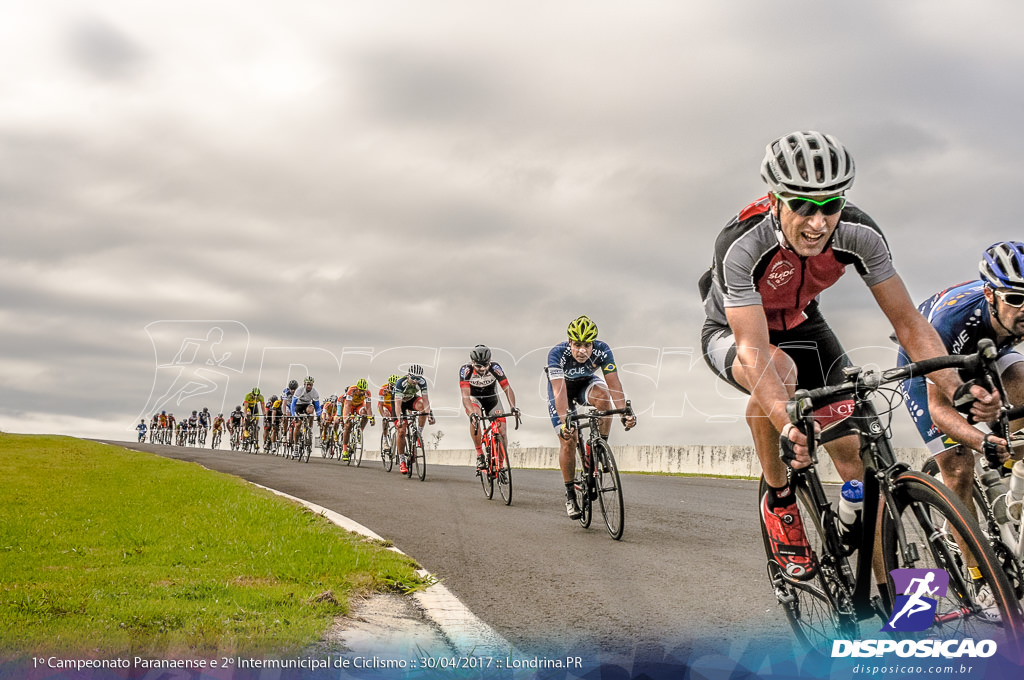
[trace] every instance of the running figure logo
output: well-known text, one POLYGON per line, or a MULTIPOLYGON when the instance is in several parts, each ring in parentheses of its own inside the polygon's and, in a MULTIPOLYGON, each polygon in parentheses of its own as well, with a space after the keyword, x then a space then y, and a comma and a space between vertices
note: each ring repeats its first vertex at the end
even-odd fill
POLYGON ((948 589, 949 574, 943 569, 897 569, 890 572, 897 592, 903 595, 896 595, 891 618, 881 630, 911 632, 924 631, 934 623, 937 604, 936 597, 943 597, 948 589))

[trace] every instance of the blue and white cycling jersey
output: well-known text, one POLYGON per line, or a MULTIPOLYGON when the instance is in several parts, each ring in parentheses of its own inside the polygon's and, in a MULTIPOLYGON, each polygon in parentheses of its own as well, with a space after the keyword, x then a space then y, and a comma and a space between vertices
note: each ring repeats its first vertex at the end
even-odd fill
MULTIPOLYGON (((985 284, 981 281, 972 281, 949 288, 936 294, 917 307, 935 329, 949 354, 967 355, 976 352, 979 340, 985 337, 995 341, 997 334, 991 323, 990 306, 984 295, 985 284)), ((944 435, 933 422, 929 413, 926 377, 918 376, 902 383, 900 387, 910 414, 931 453, 935 454, 958 445, 956 441, 944 435)), ((1014 350, 1014 338, 1007 338, 1002 345, 997 347, 999 358, 997 365, 1000 372, 1013 363, 1024 361, 1024 357, 1014 350)), ((910 359, 901 346, 897 362, 900 367, 910 363, 910 359)))
MULTIPOLYGON (((918 308, 936 330, 949 354, 970 354, 977 351, 978 341, 983 338, 996 339, 996 333, 991 324, 990 306, 984 295, 985 284, 980 280, 957 285, 940 292, 920 304, 918 308)), ((1009 337, 998 350, 1000 357, 1014 349, 1013 339, 1009 337)), ((901 347, 900 354, 901 365, 910 362, 901 347)))
POLYGON ((552 348, 548 355, 547 372, 549 379, 560 378, 570 382, 575 380, 588 379, 599 369, 605 374, 612 373, 617 370, 611 349, 606 342, 598 340, 593 342, 593 352, 585 363, 578 362, 572 355, 569 341, 563 342, 552 348))

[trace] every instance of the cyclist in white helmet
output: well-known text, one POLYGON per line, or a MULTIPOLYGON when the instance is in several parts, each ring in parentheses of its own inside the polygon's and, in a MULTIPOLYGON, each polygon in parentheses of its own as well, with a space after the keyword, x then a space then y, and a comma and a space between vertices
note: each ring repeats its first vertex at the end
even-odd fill
MULTIPOLYGON (((916 309, 892 263, 887 242, 875 222, 846 197, 855 177, 855 163, 846 148, 833 136, 811 131, 790 133, 768 144, 760 172, 770 193, 739 211, 717 238, 712 266, 699 282, 707 319, 702 331, 702 348, 706 362, 719 377, 749 395, 746 418, 769 490, 761 500, 761 516, 776 560, 787 577, 802 581, 814 576, 817 567, 788 480, 786 463, 797 470, 811 463, 806 436, 790 425, 784 405, 797 389, 810 389, 840 382, 842 368, 850 364, 840 343, 818 308, 818 295, 854 266, 914 361, 947 354, 937 333, 916 309), (780 457, 780 436, 788 441, 785 463, 780 457)), ((844 436, 827 447, 843 480, 864 479, 856 437, 844 436)), ((933 373, 935 408, 952 412, 951 399, 962 381, 952 369, 933 373)), ((980 387, 973 387, 975 418, 990 420, 998 413, 998 399, 980 387)), ((819 419, 824 427, 841 427, 851 404, 835 404, 830 415, 819 419)))
MULTIPOLYGON (((423 368, 419 364, 414 364, 409 367, 407 374, 399 379, 394 385, 393 392, 395 415, 397 417, 409 412, 427 413, 429 415, 420 415, 418 421, 421 431, 429 417, 429 423, 433 425, 435 420, 430 408, 428 389, 428 384, 424 376, 423 368)), ((396 451, 398 455, 400 472, 404 473, 409 472, 404 450, 404 436, 407 425, 406 421, 399 419, 397 423, 396 440, 396 451)))

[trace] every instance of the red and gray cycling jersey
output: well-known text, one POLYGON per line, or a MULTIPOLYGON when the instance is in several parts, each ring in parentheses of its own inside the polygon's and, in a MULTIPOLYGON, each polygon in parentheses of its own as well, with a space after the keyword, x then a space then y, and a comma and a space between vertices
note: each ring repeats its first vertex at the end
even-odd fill
POLYGON ((867 286, 875 286, 896 274, 887 243, 879 228, 867 214, 847 202, 837 226, 824 250, 816 256, 802 257, 783 245, 783 238, 766 196, 748 206, 732 219, 717 238, 713 266, 701 277, 700 288, 708 320, 727 326, 726 307, 763 306, 769 329, 777 331, 795 328, 808 318, 807 309, 816 304, 820 293, 838 281, 848 265, 854 265, 867 286))

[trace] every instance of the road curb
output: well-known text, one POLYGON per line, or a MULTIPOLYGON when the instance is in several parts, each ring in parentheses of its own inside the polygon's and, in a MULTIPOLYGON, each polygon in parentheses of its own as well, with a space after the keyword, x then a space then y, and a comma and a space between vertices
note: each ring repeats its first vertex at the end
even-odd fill
MULTIPOLYGON (((512 655, 512 645, 469 610, 465 605, 439 581, 429 587, 410 596, 428 621, 422 625, 433 625, 441 634, 453 652, 461 656, 482 656, 503 657, 512 655)), ((253 485, 299 503, 344 529, 382 542, 386 540, 372 530, 337 512, 272 488, 253 483, 253 485)), ((427 570, 419 570, 420 575, 428 579, 434 578, 427 570)), ((391 545, 389 549, 404 555, 403 551, 391 545)))

